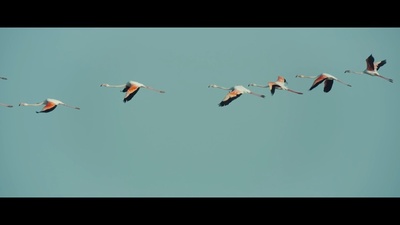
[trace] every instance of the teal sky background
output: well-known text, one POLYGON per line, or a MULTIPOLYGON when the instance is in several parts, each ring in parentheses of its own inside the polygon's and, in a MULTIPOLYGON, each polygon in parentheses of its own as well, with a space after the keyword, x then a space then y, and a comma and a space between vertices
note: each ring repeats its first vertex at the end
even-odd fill
POLYGON ((0 103, 13 104, 13 108, 0 107, 0 196, 5 197, 355 197, 400 197, 400 115, 399 101, 400 29, 396 28, 193 28, 99 28, 0 28, 0 75, 9 79, 0 81, 0 103), (277 89, 273 97, 265 88, 247 87, 252 91, 267 95, 264 99, 245 94, 224 108, 217 105, 228 92, 208 87, 210 83, 228 87, 252 83, 263 84, 276 80, 279 74, 287 79, 289 88, 305 93, 300 95, 277 89), (100 87, 100 83, 123 84, 131 79, 167 92, 161 94, 142 88, 131 101, 124 103, 122 89, 100 87), (324 93, 321 86, 309 91, 313 80, 296 78, 295 74, 317 75, 325 71, 352 85, 350 88, 335 81, 330 93, 324 93), (348 69, 362 71, 366 66, 365 60, 372 53, 377 61, 386 59, 387 63, 378 72, 393 79, 394 83, 376 77, 343 73, 348 69), (37 103, 47 98, 54 98, 82 109, 78 110, 60 106, 50 113, 35 114, 43 106, 29 107, 18 106, 19 102, 37 103))

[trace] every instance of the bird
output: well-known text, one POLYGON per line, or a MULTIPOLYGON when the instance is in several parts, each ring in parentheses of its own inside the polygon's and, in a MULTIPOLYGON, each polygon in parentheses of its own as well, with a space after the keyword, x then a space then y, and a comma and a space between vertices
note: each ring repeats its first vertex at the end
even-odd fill
POLYGON ((77 107, 68 105, 63 102, 59 100, 48 98, 43 101, 38 103, 29 104, 23 102, 19 103, 19 106, 37 106, 44 105, 44 106, 41 111, 36 111, 36 113, 47 113, 52 111, 59 105, 60 105, 72 108, 79 110, 81 108, 77 107))
POLYGON ((350 87, 352 86, 340 80, 334 76, 330 74, 326 73, 321 73, 321 74, 317 76, 313 76, 297 75, 294 77, 303 78, 310 78, 315 80, 309 90, 311 91, 313 89, 323 82, 324 82, 324 87, 323 91, 326 93, 330 92, 331 89, 335 80, 350 87))
POLYGON ((9 107, 10 108, 14 106, 8 104, 0 103, 0 106, 9 107))
POLYGON ((0 77, 0 79, 7 80, 7 78, 5 77, 0 77))
POLYGON ((124 89, 120 91, 122 92, 126 92, 125 97, 124 95, 123 102, 125 103, 129 101, 136 95, 140 88, 144 88, 155 91, 160 93, 164 93, 166 92, 162 90, 158 90, 143 84, 135 81, 129 81, 125 84, 117 85, 112 85, 104 83, 99 86, 103 87, 118 88, 122 88, 124 89))
POLYGON ((239 97, 243 94, 250 94, 263 98, 265 98, 265 95, 259 94, 253 92, 241 85, 236 85, 232 87, 228 88, 216 85, 217 84, 211 84, 207 87, 216 88, 217 88, 225 90, 229 90, 229 92, 228 93, 218 105, 221 107, 229 105, 231 102, 239 97))
POLYGON ((288 82, 287 81, 283 76, 278 76, 277 81, 273 82, 268 82, 268 85, 265 86, 252 83, 248 84, 248 86, 254 86, 264 88, 269 88, 272 96, 274 95, 276 89, 289 91, 298 94, 304 94, 301 92, 295 91, 291 89, 290 89, 284 84, 288 82))
POLYGON ((364 74, 372 76, 379 77, 393 83, 393 79, 385 77, 379 74, 378 70, 384 65, 386 64, 386 60, 387 59, 376 62, 373 61, 375 60, 371 53, 371 55, 366 59, 366 69, 363 71, 359 71, 345 70, 344 74, 345 73, 347 73, 362 74, 360 75, 364 74))

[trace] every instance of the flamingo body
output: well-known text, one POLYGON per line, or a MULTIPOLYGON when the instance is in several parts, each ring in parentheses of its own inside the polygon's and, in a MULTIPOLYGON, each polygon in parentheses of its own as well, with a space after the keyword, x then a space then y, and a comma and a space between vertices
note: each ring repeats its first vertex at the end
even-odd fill
POLYGON ((123 99, 124 104, 125 103, 129 101, 137 94, 140 89, 140 88, 144 88, 155 91, 161 93, 165 93, 165 91, 155 89, 151 87, 145 85, 136 81, 129 81, 125 84, 119 85, 117 85, 102 84, 99 86, 104 87, 124 88, 120 91, 125 93, 125 95, 123 99))
POLYGON ((383 60, 375 62, 375 60, 371 53, 371 55, 366 59, 366 69, 361 72, 359 71, 346 70, 345 73, 364 74, 369 75, 375 77, 379 77, 393 83, 393 79, 382 76, 378 71, 381 67, 387 63, 387 61, 385 60, 383 60))
POLYGON ((300 75, 296 75, 296 77, 303 78, 310 78, 314 79, 312 85, 309 90, 311 91, 322 83, 324 83, 324 86, 323 91, 326 93, 330 92, 333 86, 334 81, 337 81, 351 87, 351 85, 346 83, 345 83, 334 76, 330 74, 326 73, 321 73, 320 75, 316 76, 310 76, 300 75))
POLYGON ((223 87, 213 84, 212 84, 207 87, 211 88, 210 87, 214 88, 218 88, 229 91, 218 105, 221 107, 229 105, 232 101, 238 98, 243 94, 250 94, 263 98, 265 98, 265 95, 263 95, 255 93, 241 85, 236 85, 230 88, 227 88, 223 87))
POLYGON ((256 84, 252 83, 248 84, 248 86, 254 86, 264 88, 269 88, 272 96, 274 95, 276 89, 280 90, 284 90, 292 92, 298 94, 304 94, 301 92, 295 91, 291 89, 290 89, 286 86, 287 82, 287 80, 282 76, 278 76, 277 80, 274 82, 268 82, 268 85, 266 86, 256 84))
POLYGON ((48 98, 43 101, 38 103, 29 104, 27 103, 20 103, 19 106, 37 106, 44 105, 41 111, 36 111, 36 113, 47 113, 52 111, 59 105, 61 105, 79 110, 81 108, 77 107, 68 105, 63 102, 59 100, 48 98))

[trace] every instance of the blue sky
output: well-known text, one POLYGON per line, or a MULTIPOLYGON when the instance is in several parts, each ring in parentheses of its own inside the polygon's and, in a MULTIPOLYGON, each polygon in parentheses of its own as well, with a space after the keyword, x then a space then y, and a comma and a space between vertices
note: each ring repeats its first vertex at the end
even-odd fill
POLYGON ((363 197, 400 196, 400 184, 399 93, 400 29, 396 28, 0 28, 0 75, 9 79, 0 81, 0 103, 13 104, 13 108, 0 107, 0 196, 5 197, 269 197, 363 197), (289 88, 305 93, 300 95, 277 89, 273 97, 265 88, 247 87, 252 91, 267 95, 264 99, 245 94, 225 107, 217 107, 228 91, 208 87, 209 83, 228 87, 252 83, 265 84, 276 79, 279 74, 287 79, 289 88), (167 92, 162 95, 144 88, 130 101, 124 104, 121 89, 100 87, 101 83, 124 84, 131 79, 167 92), (331 74, 353 86, 349 87, 335 82, 330 93, 324 93, 321 86, 309 91, 313 80, 296 78, 296 74, 315 76, 323 72, 331 74), (362 71, 366 66, 365 59, 371 54, 378 60, 386 59, 387 63, 378 72, 393 79, 394 83, 375 77, 343 73, 348 69, 362 71), (42 106, 30 107, 17 106, 20 102, 35 103, 47 98, 54 98, 82 109, 78 110, 60 106, 50 113, 36 114, 42 106))

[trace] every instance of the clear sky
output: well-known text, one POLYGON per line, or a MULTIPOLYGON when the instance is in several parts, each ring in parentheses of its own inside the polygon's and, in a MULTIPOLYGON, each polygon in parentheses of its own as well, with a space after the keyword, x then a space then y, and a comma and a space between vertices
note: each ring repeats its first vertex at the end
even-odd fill
POLYGON ((0 75, 9 79, 0 81, 0 103, 13 104, 13 108, 0 107, 0 196, 5 197, 311 197, 363 197, 400 196, 400 110, 399 105, 400 85, 400 29, 393 28, 0 28, 0 75), (267 95, 264 99, 246 93, 223 108, 218 105, 228 91, 207 87, 210 83, 228 87, 252 83, 263 84, 276 80, 278 75, 285 76, 289 88, 305 93, 300 95, 278 89, 272 97, 268 89, 248 86, 251 91, 267 95), (124 103, 122 89, 100 87, 101 83, 124 84, 131 79, 167 92, 162 94, 142 88, 131 101, 124 103), (295 78, 296 74, 315 76, 323 72, 331 74, 353 86, 349 87, 335 82, 330 93, 324 93, 322 85, 309 92, 313 79, 295 78), (362 71, 366 66, 365 60, 372 53, 377 61, 386 59, 387 63, 378 72, 393 79, 394 83, 376 77, 343 73, 348 69, 362 71), (18 106, 19 102, 36 103, 51 97, 82 109, 78 110, 60 106, 50 113, 35 113, 43 106, 18 106))

